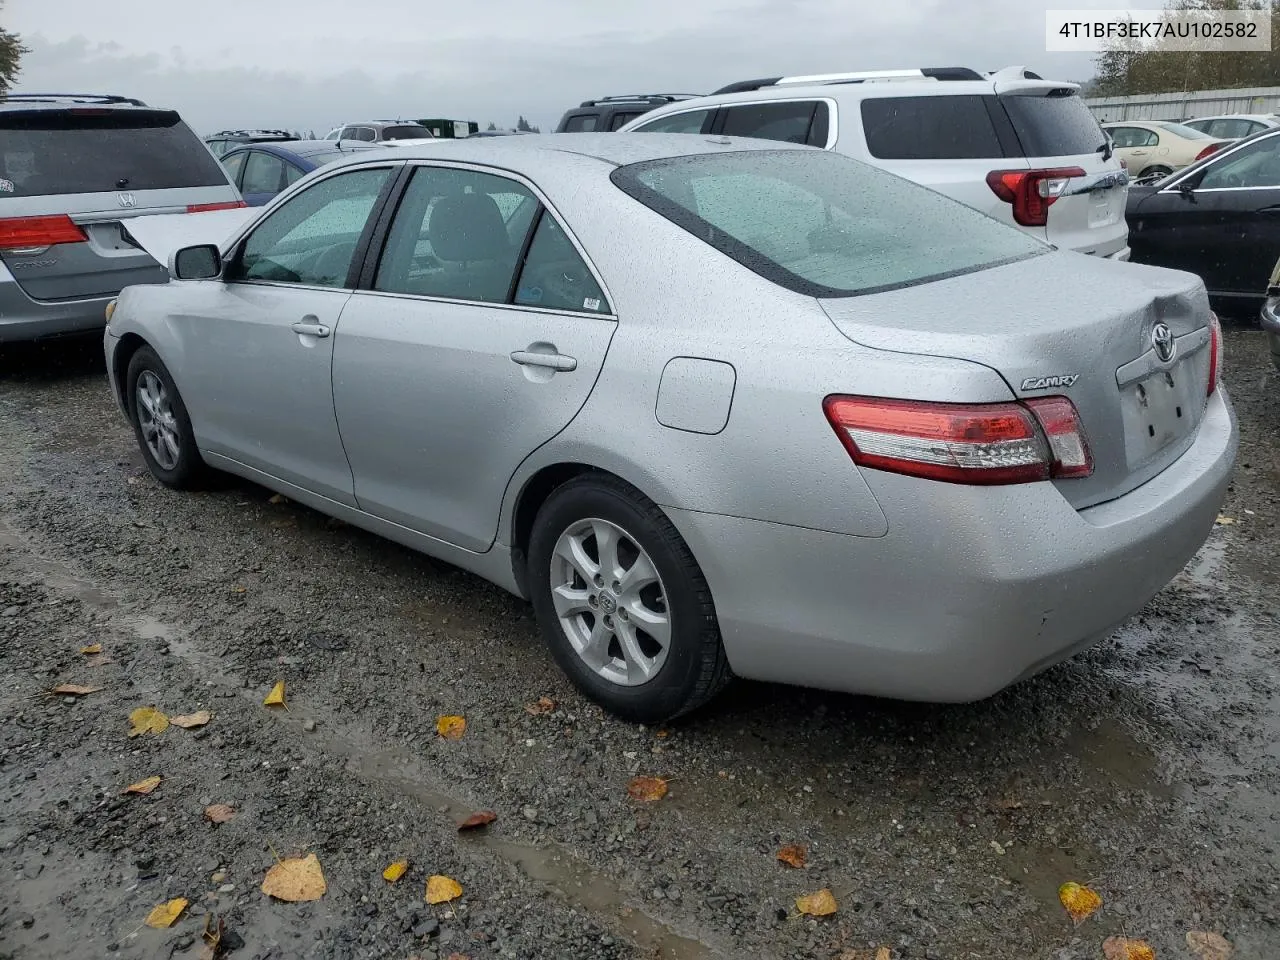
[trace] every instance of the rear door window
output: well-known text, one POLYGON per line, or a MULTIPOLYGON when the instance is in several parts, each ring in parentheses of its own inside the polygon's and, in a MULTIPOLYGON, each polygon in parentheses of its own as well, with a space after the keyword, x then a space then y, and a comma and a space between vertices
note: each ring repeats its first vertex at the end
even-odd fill
POLYGON ((615 112, 611 119, 609 129, 614 131, 642 114, 639 112, 615 112))
POLYGON ((410 124, 392 126, 383 128, 381 140, 388 141, 406 139, 425 139, 434 137, 431 130, 425 126, 410 124))
POLYGON ((725 107, 723 125, 720 132, 728 136, 745 136, 801 144, 826 145, 828 123, 826 102, 809 100, 737 105, 725 107), (820 140, 814 135, 820 131, 820 140))
POLYGON ((249 153, 249 157, 246 163, 241 187, 242 193, 259 194, 275 194, 283 188, 284 162, 276 156, 255 150, 249 153))
POLYGON ((229 176, 233 183, 239 185, 242 170, 248 155, 247 151, 226 156, 221 161, 229 176))
POLYGON ((1081 98, 1075 95, 1059 96, 1003 95, 999 99, 1010 119, 1026 156, 1031 157, 1071 156, 1093 153, 1104 143, 1105 138, 1095 117, 1081 98))
POLYGON ((53 195, 218 186, 229 184, 224 168, 174 111, 128 109, 75 113, 59 110, 14 111, 0 114, 0 178, 14 183, 14 196, 53 195))
POLYGON ((704 109, 684 112, 661 117, 650 121, 638 127, 636 132, 675 133, 700 133, 712 112, 704 109))
POLYGON ((530 245, 516 288, 514 300, 516 304, 551 309, 597 313, 608 313, 610 308, 599 286, 576 249, 553 216, 544 211, 530 245))
POLYGON ((860 107, 869 153, 879 159, 912 160, 934 160, 1000 158, 1005 155, 982 95, 941 95, 908 97, 879 97, 864 99, 860 107))

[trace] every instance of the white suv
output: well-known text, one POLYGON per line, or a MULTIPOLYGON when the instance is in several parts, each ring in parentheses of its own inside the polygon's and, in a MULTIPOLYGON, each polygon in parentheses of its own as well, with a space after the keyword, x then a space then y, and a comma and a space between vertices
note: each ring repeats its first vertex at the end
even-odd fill
POLYGON ((811 145, 837 151, 932 188, 1063 249, 1122 260, 1129 258, 1125 213, 1129 176, 1073 83, 1046 81, 1022 67, 1011 67, 985 76, 967 68, 934 68, 773 78, 733 83, 710 95, 661 106, 624 125, 619 132, 678 132, 757 137, 811 145))

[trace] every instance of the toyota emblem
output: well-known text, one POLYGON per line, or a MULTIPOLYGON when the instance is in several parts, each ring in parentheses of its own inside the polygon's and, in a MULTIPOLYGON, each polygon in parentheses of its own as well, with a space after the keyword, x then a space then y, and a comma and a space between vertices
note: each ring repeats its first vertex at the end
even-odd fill
POLYGON ((129 192, 117 193, 117 199, 120 206, 126 208, 132 208, 136 206, 136 199, 133 193, 129 192))
POLYGON ((1151 330, 1151 342, 1157 356, 1161 362, 1168 363, 1173 359, 1176 347, 1174 336, 1169 326, 1163 322, 1158 322, 1151 330))

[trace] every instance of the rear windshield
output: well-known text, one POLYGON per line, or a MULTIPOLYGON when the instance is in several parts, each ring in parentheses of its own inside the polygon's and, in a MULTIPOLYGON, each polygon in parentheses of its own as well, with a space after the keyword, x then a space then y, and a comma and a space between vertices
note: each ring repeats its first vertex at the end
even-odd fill
POLYGON ((1216 139, 1204 132, 1188 126, 1174 122, 1156 122, 1153 124, 1179 137, 1192 140, 1203 140, 1216 139))
POLYGON ((1081 155, 1096 152, 1106 139, 1097 121, 1085 103, 1077 96, 1002 95, 1000 99, 1012 123, 1026 155, 1030 157, 1049 157, 1081 155))
POLYGON ((614 183, 631 196, 752 271, 788 289, 814 297, 852 296, 907 286, 986 268, 1046 252, 1050 247, 956 201, 871 166, 829 152, 810 150, 734 152, 663 159, 622 166, 610 175, 614 183))
POLYGON ((11 183, 14 196, 31 196, 215 186, 228 186, 227 174, 202 141, 171 111, 110 110, 99 112, 43 111, 0 113, 0 178, 11 183))
POLYGON ((400 125, 402 126, 385 127, 383 131, 382 139, 387 140, 416 139, 423 139, 434 138, 431 130, 424 126, 412 125, 400 125))

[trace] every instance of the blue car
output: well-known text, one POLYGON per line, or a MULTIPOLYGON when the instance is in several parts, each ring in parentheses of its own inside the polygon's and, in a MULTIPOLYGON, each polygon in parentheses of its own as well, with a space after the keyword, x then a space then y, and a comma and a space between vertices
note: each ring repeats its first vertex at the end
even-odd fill
POLYGON ((370 148, 362 144, 348 141, 318 140, 276 143, 264 142, 252 143, 230 150, 219 158, 248 206, 253 207, 265 205, 286 187, 310 172, 330 162, 370 148))

